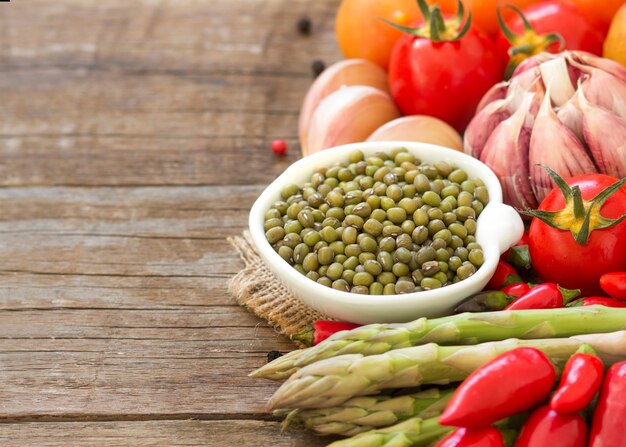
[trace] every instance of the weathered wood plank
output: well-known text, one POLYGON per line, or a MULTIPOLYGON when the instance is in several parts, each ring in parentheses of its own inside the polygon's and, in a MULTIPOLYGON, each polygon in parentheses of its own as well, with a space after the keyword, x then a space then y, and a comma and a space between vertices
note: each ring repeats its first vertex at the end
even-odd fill
POLYGON ((316 56, 330 62, 339 58, 332 31, 337 0, 293 1, 285 8, 282 0, 203 1, 197 0, 128 2, 121 0, 97 3, 74 0, 47 1, 33 0, 26 2, 15 2, 0 9, 0 125, 0 185, 162 185, 266 183, 299 156, 296 134, 297 113, 304 93, 310 82, 310 62, 316 56), (272 138, 286 138, 292 147, 289 157, 276 160, 268 149, 272 138), (309 37, 299 36, 295 29, 296 19, 305 12, 313 18, 315 33, 309 37))
POLYGON ((278 384, 246 377, 248 372, 264 363, 268 350, 292 350, 290 343, 233 302, 226 292, 226 283, 243 265, 224 239, 245 229, 249 207, 265 185, 297 157, 296 127, 299 104, 310 81, 310 62, 317 57, 329 63, 339 58, 332 31, 337 0, 241 0, 152 0, 92 2, 87 0, 16 0, 0 7, 0 383, 0 440, 3 446, 43 445, 118 446, 238 445, 317 446, 327 442, 297 433, 280 434, 279 425, 265 410, 265 403, 278 384), (288 157, 277 159, 267 150, 270 140, 286 137, 292 149, 288 157), (294 23, 303 12, 312 17, 315 31, 309 38, 297 35, 294 23))
POLYGON ((324 446, 331 442, 333 438, 321 438, 309 434, 291 430, 281 433, 279 423, 267 421, 249 421, 229 420, 209 421, 183 420, 179 421, 94 422, 30 422, 15 424, 0 424, 0 440, 4 447, 40 446, 45 447, 100 447, 105 445, 109 447, 151 447, 158 446, 181 447, 232 446, 319 447, 324 446))
POLYGON ((237 306, 217 307, 207 309, 167 310, 149 310, 105 309, 0 311, 0 406, 0 419, 36 416, 72 418, 91 417, 157 417, 165 415, 196 417, 204 415, 234 414, 266 417, 266 402, 277 387, 276 383, 246 377, 249 372, 265 363, 267 352, 271 350, 292 350, 293 345, 237 306))
POLYGON ((0 19, 6 31, 0 37, 2 61, 16 66, 49 65, 96 65, 112 63, 149 69, 206 70, 229 72, 248 72, 252 71, 308 74, 311 56, 337 53, 334 39, 334 16, 339 0, 291 0, 287 7, 283 0, 213 0, 208 3, 204 0, 143 0, 131 2, 118 0, 96 3, 84 0, 60 0, 53 3, 46 0, 17 1, 0 11, 0 19), (304 12, 312 17, 315 25, 313 37, 299 36, 294 28, 297 20, 304 12))
POLYGON ((142 188, 138 189, 118 188, 44 188, 0 189, 0 208, 4 210, 0 220, 0 273, 25 273, 91 275, 210 277, 223 279, 234 274, 242 267, 238 257, 225 239, 229 235, 237 234, 247 227, 248 210, 260 191, 260 187, 187 187, 183 188, 142 188))

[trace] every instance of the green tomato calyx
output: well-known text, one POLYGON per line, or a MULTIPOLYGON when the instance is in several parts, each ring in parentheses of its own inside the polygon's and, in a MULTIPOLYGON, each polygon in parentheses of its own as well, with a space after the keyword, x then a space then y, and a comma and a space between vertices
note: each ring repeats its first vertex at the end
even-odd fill
POLYGON ((534 29, 521 10, 513 4, 508 4, 503 6, 515 11, 523 21, 524 29, 521 34, 516 34, 505 24, 501 11, 502 7, 498 6, 497 11, 497 15, 499 26, 502 32, 511 45, 508 51, 510 58, 505 74, 505 79, 509 79, 514 70, 522 61, 531 56, 547 51, 547 48, 555 42, 559 42, 559 52, 563 50, 565 46, 565 42, 562 36, 558 33, 538 34, 534 29))
POLYGON ((605 218, 600 213, 602 207, 606 201, 626 183, 626 177, 606 188, 590 200, 583 200, 579 186, 570 187, 555 171, 544 165, 540 165, 546 170, 562 193, 565 199, 565 208, 558 211, 532 210, 521 211, 521 213, 538 219, 552 227, 561 230, 569 230, 578 244, 585 245, 588 241, 590 235, 593 230, 613 227, 626 219, 626 214, 616 219, 605 218))
POLYGON ((388 24, 405 33, 416 36, 428 39, 434 42, 446 42, 455 41, 463 37, 469 31, 471 24, 471 11, 468 11, 467 19, 463 22, 465 11, 464 5, 461 0, 457 0, 457 13, 453 18, 445 19, 438 3, 431 7, 427 4, 426 0, 417 0, 418 6, 425 20, 424 24, 415 28, 401 25, 382 19, 388 24))

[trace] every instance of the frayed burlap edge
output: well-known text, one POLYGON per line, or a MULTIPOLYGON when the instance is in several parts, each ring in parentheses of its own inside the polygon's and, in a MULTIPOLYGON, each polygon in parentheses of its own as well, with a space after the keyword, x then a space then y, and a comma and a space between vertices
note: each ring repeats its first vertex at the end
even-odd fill
POLYGON ((278 333, 289 336, 303 330, 315 321, 329 318, 314 310, 290 294, 284 286, 266 266, 255 250, 249 233, 246 229, 240 236, 228 237, 228 241, 237 251, 246 266, 230 280, 228 290, 236 299, 238 303, 254 314, 268 322, 278 333))

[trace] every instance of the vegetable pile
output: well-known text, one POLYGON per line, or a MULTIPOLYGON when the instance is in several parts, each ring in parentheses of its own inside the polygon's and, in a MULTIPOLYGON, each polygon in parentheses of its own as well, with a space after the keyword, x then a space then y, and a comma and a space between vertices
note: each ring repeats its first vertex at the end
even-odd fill
POLYGON ((284 381, 268 403, 277 415, 285 416, 284 427, 300 427, 325 435, 337 435, 347 438, 333 443, 333 447, 356 446, 428 446, 439 441, 439 446, 495 445, 538 446, 554 442, 561 446, 584 446, 591 426, 591 446, 620 445, 626 408, 623 399, 626 373, 626 310, 597 306, 561 309, 521 310, 463 314, 435 319, 422 318, 406 324, 373 324, 348 330, 337 324, 338 331, 315 346, 285 354, 253 372, 250 376, 284 381), (604 367, 611 367, 605 377, 604 367), (603 382, 599 397, 594 399, 603 382))
MULTIPOLYGON (((385 0, 343 0, 337 18, 337 40, 347 59, 330 66, 313 83, 303 102, 298 130, 303 156, 341 144, 363 141, 421 141, 465 151, 491 167, 501 182, 505 200, 528 220, 523 240, 503 254, 488 287, 458 304, 452 315, 434 319, 421 318, 410 323, 360 325, 323 320, 291 338, 309 347, 288 353, 255 370, 250 376, 283 381, 268 405, 285 420, 283 425, 346 438, 332 443, 333 447, 370 446, 525 446, 626 447, 626 140, 626 3, 622 0, 466 0, 385 0)), ((397 151, 378 160, 355 157, 346 164, 317 172, 307 185, 291 185, 266 218, 267 237, 282 257, 313 280, 342 290, 374 294, 411 292, 439 287, 469 276, 481 263, 480 249, 474 241, 475 219, 487 201, 480 180, 468 179, 449 166, 425 166, 397 151), (363 203, 352 202, 352 194, 362 194, 363 203)))

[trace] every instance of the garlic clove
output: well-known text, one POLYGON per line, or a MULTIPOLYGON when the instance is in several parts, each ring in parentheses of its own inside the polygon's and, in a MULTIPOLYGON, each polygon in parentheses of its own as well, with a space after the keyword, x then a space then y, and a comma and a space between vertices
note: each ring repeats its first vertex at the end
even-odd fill
POLYGON ((529 156, 530 182, 537 201, 541 202, 554 187, 554 182, 545 169, 538 165, 542 164, 548 166, 562 177, 566 178, 585 173, 596 173, 597 169, 579 140, 573 132, 559 120, 550 103, 550 85, 537 115, 529 144, 529 156))
POLYGON ((562 107, 558 110, 557 115, 559 121, 573 132, 581 143, 582 145, 585 140, 583 134, 583 126, 582 121, 583 119, 582 112, 578 104, 578 96, 575 95, 562 107))
POLYGON ((546 61, 553 59, 555 56, 551 53, 544 52, 537 55, 525 59, 517 66, 512 75, 512 79, 519 76, 520 74, 529 70, 537 68, 540 64, 546 61))
POLYGON ((492 86, 485 94, 479 103, 476 110, 476 114, 482 110, 485 106, 494 101, 498 100, 503 99, 507 96, 507 92, 509 88, 509 82, 503 81, 492 86))
POLYGON ((463 145, 461 137, 455 129, 445 122, 437 118, 424 115, 413 115, 399 118, 384 124, 370 135, 367 141, 413 141, 434 144, 462 151, 463 145))
POLYGON ((626 82, 622 82, 618 78, 607 72, 596 68, 592 68, 589 76, 580 86, 584 91, 585 96, 590 103, 600 106, 615 113, 622 118, 626 120, 626 82))
POLYGON ((335 91, 322 100, 312 115, 307 132, 307 143, 303 150, 304 156, 338 145, 363 141, 377 129, 385 123, 399 117, 400 114, 390 95, 376 88, 368 86, 350 86, 335 91))
POLYGON ((532 125, 532 118, 529 113, 534 94, 525 94, 525 96, 519 109, 496 127, 487 141, 481 155, 480 159, 494 171, 500 180, 503 190, 505 202, 520 209, 534 209, 538 205, 529 183, 528 150, 532 125))
POLYGON ((613 60, 596 56, 590 53, 579 51, 565 53, 569 63, 583 70, 589 66, 603 70, 611 74, 619 79, 623 82, 626 82, 626 68, 619 63, 613 60))
POLYGON ((364 85, 374 87, 383 91, 389 93, 387 75, 385 71, 376 64, 364 59, 348 59, 336 63, 329 67, 320 74, 310 87, 306 95, 301 108, 299 120, 299 136, 301 145, 303 152, 306 152, 307 139, 307 134, 311 118, 316 108, 325 97, 337 90, 345 86, 364 85))
POLYGON ((587 145, 600 172, 609 175, 619 178, 626 177, 626 121, 605 108, 593 105, 587 99, 582 88, 578 88, 578 95, 579 102, 583 115, 583 132, 587 145))
POLYGON ((568 66, 564 58, 556 58, 538 65, 544 85, 551 85, 550 96, 553 104, 558 107, 564 105, 575 93, 575 89, 570 77, 568 66))
POLYGON ((490 103, 476 114, 466 129, 464 136, 464 152, 477 158, 480 158, 489 137, 498 125, 504 120, 512 116, 509 107, 515 96, 510 96, 506 98, 494 101, 490 103))

